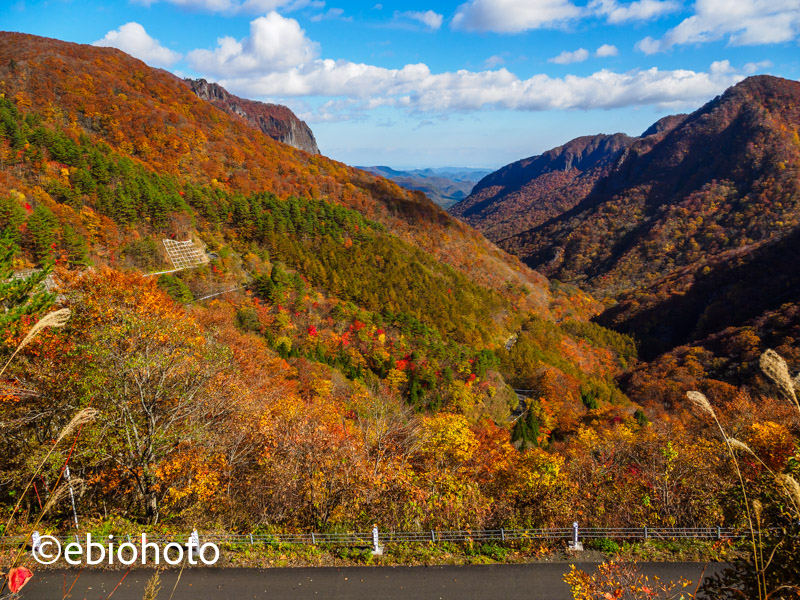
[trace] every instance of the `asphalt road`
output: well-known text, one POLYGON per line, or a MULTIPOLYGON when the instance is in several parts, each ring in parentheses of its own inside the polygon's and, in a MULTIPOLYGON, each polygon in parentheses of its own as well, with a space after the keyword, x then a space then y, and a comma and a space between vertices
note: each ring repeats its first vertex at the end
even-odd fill
MULTIPOLYGON (((428 567, 381 567, 234 569, 195 568, 184 570, 172 600, 242 600, 257 599, 304 600, 308 599, 355 600, 514 600, 571 600, 569 588, 561 579, 570 566, 562 563, 537 563, 521 565, 454 566, 428 567)), ((76 600, 142 600, 145 583, 153 572, 146 569, 130 571, 114 592, 124 572, 84 571, 77 580, 69 597, 76 600)), ((75 579, 77 571, 39 571, 20 594, 22 598, 32 600, 61 600, 75 579)), ((704 565, 695 563, 642 563, 642 570, 651 575, 656 574, 666 580, 678 580, 681 576, 696 581, 704 565)), ((162 589, 158 599, 168 600, 178 575, 175 570, 161 573, 162 589)), ((722 567, 709 565, 706 575, 722 567)), ((595 564, 580 565, 583 569, 593 569, 595 564)))

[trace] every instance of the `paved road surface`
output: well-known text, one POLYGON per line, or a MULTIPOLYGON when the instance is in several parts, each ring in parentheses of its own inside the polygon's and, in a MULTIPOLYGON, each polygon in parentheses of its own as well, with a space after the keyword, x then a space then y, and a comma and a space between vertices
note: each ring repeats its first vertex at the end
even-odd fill
MULTIPOLYGON (((562 581, 562 575, 570 568, 564 564, 537 563, 520 565, 454 566, 430 567, 382 567, 239 569, 192 568, 184 571, 173 600, 246 600, 253 599, 306 600, 314 599, 349 600, 570 600, 569 588, 562 581)), ((55 571, 48 573, 39 571, 20 596, 27 600, 62 600, 64 582, 68 589, 78 572, 72 571, 55 571)), ((85 571, 77 581, 70 596, 72 600, 106 600, 124 573, 85 571)), ((683 576, 696 582, 703 565, 694 563, 643 563, 641 568, 648 574, 657 574, 667 580, 676 580, 683 576)), ((153 573, 148 570, 136 570, 130 572, 112 596, 113 600, 141 600, 145 582, 153 573)), ((176 580, 177 571, 162 573, 162 590, 158 599, 168 600, 176 580)), ((712 565, 706 570, 707 574, 721 567, 712 565)), ((595 565, 582 565, 587 570, 595 565)))

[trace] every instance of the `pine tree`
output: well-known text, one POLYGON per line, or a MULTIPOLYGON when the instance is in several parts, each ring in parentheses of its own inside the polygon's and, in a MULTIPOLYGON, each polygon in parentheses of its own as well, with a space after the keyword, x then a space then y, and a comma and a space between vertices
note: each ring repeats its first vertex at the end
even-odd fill
POLYGON ((5 230, 0 238, 0 328, 7 329, 20 320, 23 316, 45 310, 54 302, 55 296, 45 290, 42 284, 49 273, 49 269, 44 269, 34 272, 27 277, 15 278, 13 273, 12 262, 17 249, 9 233, 5 230))

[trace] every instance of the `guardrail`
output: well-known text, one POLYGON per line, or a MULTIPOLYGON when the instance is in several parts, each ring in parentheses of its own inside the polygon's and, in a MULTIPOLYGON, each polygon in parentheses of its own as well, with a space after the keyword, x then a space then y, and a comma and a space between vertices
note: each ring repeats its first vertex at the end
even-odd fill
MULTIPOLYGON (((389 530, 348 533, 317 533, 272 534, 254 533, 250 534, 212 533, 199 534, 204 542, 238 545, 304 545, 373 546, 378 539, 380 545, 407 543, 444 543, 513 542, 539 540, 572 542, 590 539, 635 540, 735 540, 745 538, 747 533, 739 530, 717 527, 671 528, 653 527, 608 528, 579 528, 575 523, 572 527, 541 529, 432 530, 424 531, 393 531, 389 530)), ((148 534, 147 541, 163 544, 172 543, 187 543, 189 534, 164 535, 148 534)), ((0 547, 17 546, 30 543, 31 539, 20 536, 0 537, 0 547)), ((54 536, 61 543, 85 540, 86 532, 54 536)), ((116 540, 141 540, 141 533, 114 535, 116 540)))

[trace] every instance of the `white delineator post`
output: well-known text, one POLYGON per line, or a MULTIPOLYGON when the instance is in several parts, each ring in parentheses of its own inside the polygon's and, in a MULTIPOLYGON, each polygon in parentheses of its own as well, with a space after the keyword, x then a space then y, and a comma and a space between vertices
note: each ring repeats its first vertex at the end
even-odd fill
POLYGON ((34 555, 38 554, 40 552, 41 544, 41 536, 38 530, 32 533, 32 551, 34 555))
POLYGON ((199 555, 200 551, 200 542, 199 535, 196 529, 191 532, 188 542, 188 550, 190 558, 194 558, 195 556, 199 555))
POLYGON ((583 551, 583 544, 579 540, 579 529, 578 522, 574 522, 573 525, 572 539, 569 545, 569 550, 574 551, 583 551))
POLYGON ((383 554, 383 549, 380 545, 379 540, 379 534, 377 525, 374 525, 372 531, 373 545, 372 554, 379 556, 383 554))
POLYGON ((77 531, 79 526, 76 508, 75 499, 73 488, 71 482, 71 475, 70 470, 68 464, 64 469, 64 474, 68 484, 70 495, 72 507, 75 526, 77 531))

